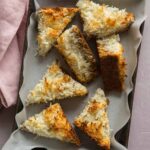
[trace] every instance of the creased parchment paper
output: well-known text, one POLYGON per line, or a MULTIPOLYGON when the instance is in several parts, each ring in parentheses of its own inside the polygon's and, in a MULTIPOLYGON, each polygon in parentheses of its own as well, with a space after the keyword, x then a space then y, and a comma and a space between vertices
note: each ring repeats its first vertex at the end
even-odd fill
MULTIPOLYGON (((120 34, 121 40, 125 49, 125 56, 127 63, 127 76, 125 84, 126 88, 121 94, 113 92, 106 94, 110 101, 109 109, 109 113, 110 125, 112 130, 111 135, 112 150, 128 150, 116 141, 114 137, 117 132, 127 123, 130 117, 130 111, 128 105, 128 97, 129 93, 133 90, 132 77, 136 67, 137 63, 137 50, 141 42, 142 37, 139 30, 140 26, 145 19, 144 9, 145 7, 145 0, 101 0, 96 2, 98 2, 107 4, 121 8, 125 8, 129 11, 135 13, 136 20, 129 30, 125 32, 120 34)), ((26 54, 24 60, 24 65, 23 76, 24 78, 22 86, 20 90, 20 95, 22 103, 24 104, 28 93, 35 85, 41 78, 46 71, 48 66, 57 58, 60 62, 62 67, 69 73, 69 69, 54 47, 49 54, 45 58, 41 58, 37 56, 35 56, 37 47, 36 39, 37 29, 36 30, 37 24, 35 14, 34 12, 30 18, 30 23, 28 29, 27 36, 28 46, 26 54)), ((38 137, 29 133, 23 131, 17 130, 12 133, 9 139, 4 146, 2 150, 29 150, 35 147, 43 147, 49 150, 95 150, 100 149, 94 142, 85 135, 78 130, 77 131, 82 143, 81 147, 77 147, 71 144, 61 142, 57 140, 38 137)), ((101 77, 99 76, 91 83, 85 85, 88 87, 89 92, 88 96, 79 98, 75 98, 66 100, 59 101, 66 115, 71 123, 72 123, 75 116, 79 114, 84 107, 90 97, 94 94, 96 89, 99 87, 103 88, 101 77)), ((46 107, 50 104, 41 104, 39 105, 33 105, 28 107, 24 107, 22 111, 16 115, 16 120, 18 126, 26 119, 30 116, 43 110, 46 107)), ((38 0, 35 3, 36 8, 52 6, 63 6, 68 7, 75 6, 76 0, 38 0)), ((70 25, 77 24, 81 27, 82 26, 80 21, 79 13, 70 25)), ((96 52, 96 46, 94 41, 90 39, 89 43, 93 51, 96 52)))

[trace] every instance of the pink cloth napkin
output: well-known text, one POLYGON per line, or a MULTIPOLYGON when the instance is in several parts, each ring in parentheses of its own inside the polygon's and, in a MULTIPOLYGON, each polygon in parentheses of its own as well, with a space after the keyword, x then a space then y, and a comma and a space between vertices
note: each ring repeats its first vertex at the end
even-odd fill
POLYGON ((8 107, 12 105, 16 104, 18 92, 18 87, 20 75, 20 71, 22 62, 23 48, 25 33, 26 22, 28 5, 28 0, 0 0, 0 105, 5 106, 3 107, 8 107))

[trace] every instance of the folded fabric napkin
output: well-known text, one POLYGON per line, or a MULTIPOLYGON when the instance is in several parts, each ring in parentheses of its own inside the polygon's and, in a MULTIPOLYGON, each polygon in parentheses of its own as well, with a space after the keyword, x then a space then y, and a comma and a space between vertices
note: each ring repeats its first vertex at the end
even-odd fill
POLYGON ((1 0, 0 3, 0 106, 8 107, 12 105, 16 104, 18 92, 18 87, 20 75, 20 71, 22 62, 23 48, 25 33, 26 22, 28 5, 28 0, 1 0))

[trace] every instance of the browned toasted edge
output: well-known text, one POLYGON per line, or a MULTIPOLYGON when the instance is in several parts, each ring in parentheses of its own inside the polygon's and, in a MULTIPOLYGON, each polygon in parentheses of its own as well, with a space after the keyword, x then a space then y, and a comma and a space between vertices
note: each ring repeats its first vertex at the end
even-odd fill
MULTIPOLYGON (((75 13, 72 17, 72 18, 68 23, 66 26, 58 36, 57 38, 56 36, 56 41, 53 43, 51 48, 49 49, 52 49, 56 43, 56 42, 58 38, 69 25, 72 21, 73 19, 76 15, 76 14, 79 10, 79 8, 75 7, 42 7, 44 8, 40 8, 36 11, 38 12, 36 16, 37 24, 37 33, 36 38, 37 40, 35 41, 38 41, 39 33, 40 31, 38 27, 39 20, 38 15, 40 13, 45 13, 50 15, 51 13, 52 12, 47 11, 51 9, 55 11, 56 9, 56 11, 61 10, 65 8, 69 9, 70 11, 75 13)), ((43 56, 44 58, 46 54, 50 52, 48 52, 44 55, 43 56)), ((40 56, 42 56, 41 54, 40 56)))
MULTIPOLYGON (((87 83, 93 81, 94 79, 98 74, 97 66, 96 64, 96 60, 91 48, 89 46, 81 31, 80 30, 77 25, 74 25, 74 26, 73 30, 76 35, 80 45, 82 45, 84 48, 82 50, 86 58, 91 64, 91 77, 90 75, 89 79, 86 79, 82 80, 76 73, 72 67, 69 67, 70 69, 74 74, 77 80, 81 82, 82 83, 87 83)), ((66 59, 59 49, 61 49, 58 45, 57 41, 55 46, 60 54, 61 54, 68 66, 70 66, 70 64, 66 59)))
POLYGON ((126 63, 125 59, 123 55, 124 50, 122 46, 122 48, 121 50, 122 54, 115 54, 111 52, 109 52, 103 49, 104 50, 99 50, 99 43, 97 43, 97 48, 100 61, 100 69, 103 81, 105 91, 107 92, 115 90, 119 92, 121 92, 125 87, 124 88, 126 73, 126 63))
MULTIPOLYGON (((79 9, 80 16, 80 20, 83 24, 83 29, 84 35, 85 35, 87 39, 96 38, 102 38, 113 35, 114 34, 116 34, 124 32, 129 30, 130 26, 134 23, 135 19, 135 15, 133 13, 129 12, 127 12, 129 16, 130 15, 132 18, 133 16, 133 21, 131 22, 130 23, 126 28, 122 29, 121 29, 117 32, 112 32, 111 34, 101 37, 97 37, 99 36, 93 35, 91 33, 91 35, 87 33, 86 32, 84 29, 84 21, 82 17, 81 16, 81 10, 79 9)), ((100 6, 100 3, 96 3, 99 4, 100 6)), ((89 0, 91 1, 93 0, 89 0)))

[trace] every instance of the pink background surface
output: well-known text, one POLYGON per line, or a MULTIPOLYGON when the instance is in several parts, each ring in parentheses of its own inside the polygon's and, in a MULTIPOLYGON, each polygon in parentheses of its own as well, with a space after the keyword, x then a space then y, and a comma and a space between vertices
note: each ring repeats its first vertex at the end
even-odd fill
POLYGON ((24 37, 27 13, 28 4, 28 0, 14 0, 16 1, 8 0, 1 0, 0 3, 0 102, 3 106, 7 108, 11 106, 16 104, 16 101, 18 93, 18 88, 20 73, 21 64, 22 60, 24 37))
MULTIPOLYGON (((132 116, 130 133, 129 142, 129 150, 149 150, 150 148, 150 100, 149 96, 150 92, 150 27, 150 18, 148 17, 145 24, 143 42, 142 40, 142 45, 140 53, 138 71, 137 75, 135 92, 134 99, 132 116)), ((0 110, 0 149, 9 137, 11 133, 14 120, 15 111, 15 107, 12 107, 5 110, 4 109, 0 110)), ((146 14, 149 15, 150 13, 150 1, 146 0, 146 14)))
POLYGON ((148 17, 147 18, 145 24, 141 49, 139 59, 138 71, 136 81, 135 93, 134 98, 132 115, 130 132, 129 143, 129 150, 150 150, 150 15, 150 1, 148 0, 146 0, 146 13, 148 17))

